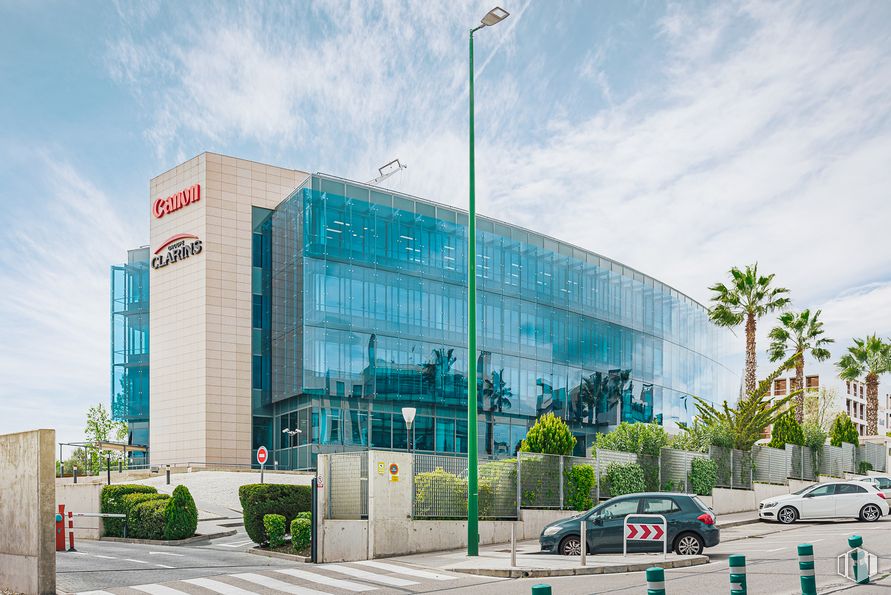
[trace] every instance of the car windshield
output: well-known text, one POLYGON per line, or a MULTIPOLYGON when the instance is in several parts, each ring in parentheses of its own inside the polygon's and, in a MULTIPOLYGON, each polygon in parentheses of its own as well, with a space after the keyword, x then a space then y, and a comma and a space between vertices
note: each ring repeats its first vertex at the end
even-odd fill
POLYGON ((797 491, 793 492, 792 491, 792 495, 802 495, 815 487, 817 487, 813 485, 809 486, 807 486, 797 491))

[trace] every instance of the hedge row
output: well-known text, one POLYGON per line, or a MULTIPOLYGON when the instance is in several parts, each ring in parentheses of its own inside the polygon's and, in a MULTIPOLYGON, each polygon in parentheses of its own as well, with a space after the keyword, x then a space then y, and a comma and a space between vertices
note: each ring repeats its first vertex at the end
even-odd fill
MULTIPOLYGON (((128 528, 128 537, 142 539, 154 539, 177 540, 191 537, 197 528, 198 512, 193 499, 186 486, 176 486, 172 497, 165 494, 159 494, 154 487, 135 484, 105 485, 100 496, 101 513, 125 514, 128 528)), ((104 519, 104 536, 124 537, 124 519, 104 519)))
POLYGON ((309 512, 311 508, 311 486, 305 486, 274 484, 249 484, 239 487, 239 498, 243 509, 244 525, 247 533, 251 540, 258 544, 264 544, 269 540, 264 524, 264 516, 268 514, 276 514, 285 517, 285 527, 290 527, 292 521, 302 512, 309 512))

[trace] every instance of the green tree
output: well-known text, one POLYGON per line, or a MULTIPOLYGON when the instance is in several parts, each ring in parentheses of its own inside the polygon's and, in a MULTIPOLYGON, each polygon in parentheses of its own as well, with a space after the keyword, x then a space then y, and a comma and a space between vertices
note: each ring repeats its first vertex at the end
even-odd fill
POLYGON ((730 270, 731 281, 729 286, 722 283, 717 283, 709 288, 714 294, 711 300, 714 304, 709 310, 709 320, 720 326, 731 328, 745 322, 746 346, 745 373, 745 395, 752 395, 756 390, 756 331, 757 319, 787 306, 790 300, 785 295, 789 289, 771 286, 775 274, 759 275, 757 264, 746 266, 744 270, 734 267, 730 270))
MULTIPOLYGON (((114 420, 103 404, 99 404, 88 409, 84 433, 86 441, 94 445, 99 442, 119 441, 127 438, 128 428, 126 422, 114 420)), ((94 446, 89 448, 90 469, 91 473, 98 473, 101 466, 99 449, 94 446)), ((115 453, 111 458, 116 461, 122 457, 122 453, 115 453)))
POLYGON ((733 444, 732 437, 726 426, 722 425, 708 425, 702 422, 699 418, 695 418, 692 424, 682 426, 683 431, 672 437, 670 444, 671 448, 693 452, 699 452, 708 453, 711 445, 730 448, 733 444))
POLYGON ((607 433, 598 434, 595 441, 594 450, 600 449, 659 456, 661 448, 668 446, 671 439, 663 427, 654 423, 634 423, 622 422, 613 430, 607 433))
MULTIPOLYGON (((694 397, 699 418, 703 424, 715 429, 724 428, 729 435, 731 447, 742 450, 750 450, 754 443, 761 438, 763 430, 775 422, 779 416, 783 414, 787 405, 800 391, 799 389, 782 398, 772 402, 770 392, 773 381, 780 375, 794 365, 796 354, 787 360, 767 378, 760 382, 754 391, 741 399, 731 408, 725 399, 722 407, 718 408, 699 397, 694 397)), ((682 424, 681 429, 686 430, 687 426, 682 424)))
MULTIPOLYGON (((816 361, 823 361, 829 358, 831 354, 826 347, 835 341, 824 336, 823 322, 818 319, 822 310, 816 310, 812 315, 808 308, 799 313, 785 312, 778 317, 779 325, 773 328, 769 334, 771 341, 768 352, 771 361, 775 362, 784 359, 793 353, 798 354, 795 364, 795 376, 796 388, 804 389, 804 374, 805 356, 809 353, 816 361)), ((804 417, 804 391, 796 397, 795 416, 798 423, 803 423, 804 417)))
POLYGON ((803 445, 805 440, 802 427, 797 420, 793 410, 789 410, 778 417, 771 430, 771 439, 768 446, 775 448, 784 448, 786 444, 803 445))
POLYGON ((848 353, 841 357, 836 364, 841 379, 848 381, 853 381, 865 376, 867 392, 867 423, 866 434, 873 436, 878 434, 878 406, 879 378, 881 374, 891 372, 891 344, 885 342, 874 334, 863 339, 854 339, 854 346, 848 347, 848 353))
POLYGON ((576 444, 576 439, 563 419, 556 416, 551 412, 539 417, 534 425, 528 432, 520 447, 520 452, 529 452, 562 455, 571 455, 576 444))
POLYGON ((859 434, 855 424, 846 413, 839 413, 833 422, 829 432, 830 445, 835 446, 841 446, 842 442, 859 445, 859 434))

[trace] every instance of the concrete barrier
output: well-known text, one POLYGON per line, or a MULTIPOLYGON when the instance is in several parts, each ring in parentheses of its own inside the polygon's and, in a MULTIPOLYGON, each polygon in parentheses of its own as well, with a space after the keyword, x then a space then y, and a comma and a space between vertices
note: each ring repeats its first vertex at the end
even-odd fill
POLYGON ((0 435, 0 525, 0 591, 8 590, 31 594, 54 594, 56 590, 55 569, 55 430, 43 429, 13 434, 0 435))
MULTIPOLYGON (((64 504, 66 512, 85 513, 100 513, 100 494, 105 484, 73 484, 65 480, 56 479, 56 511, 59 504, 64 504)), ((74 522, 75 527, 74 531, 76 539, 86 539, 97 540, 101 537, 102 521, 97 517, 75 517, 74 522)))

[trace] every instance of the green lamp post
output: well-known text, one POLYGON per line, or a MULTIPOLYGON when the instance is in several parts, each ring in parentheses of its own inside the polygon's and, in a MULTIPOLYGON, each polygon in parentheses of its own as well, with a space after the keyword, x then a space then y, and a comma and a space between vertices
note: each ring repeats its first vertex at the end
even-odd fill
POLYGON ((467 402, 468 462, 468 537, 467 556, 477 556, 479 547, 478 520, 478 463, 477 440, 477 379, 476 326, 476 252, 475 185, 474 116, 474 78, 473 55, 473 34, 482 28, 495 25, 509 16, 508 12, 497 6, 487 13, 483 18, 480 25, 470 30, 469 41, 469 195, 468 260, 468 381, 467 402))

